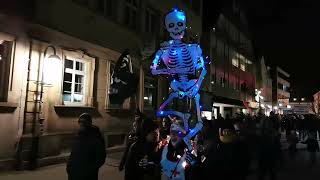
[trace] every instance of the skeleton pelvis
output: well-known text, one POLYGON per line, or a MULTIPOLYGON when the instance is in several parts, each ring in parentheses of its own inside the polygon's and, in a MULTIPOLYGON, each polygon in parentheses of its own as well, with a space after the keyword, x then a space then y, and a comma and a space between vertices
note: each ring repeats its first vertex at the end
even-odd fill
POLYGON ((191 80, 184 82, 182 82, 175 80, 171 82, 170 87, 171 87, 173 91, 177 92, 179 91, 186 92, 190 90, 192 88, 196 88, 195 85, 197 81, 196 79, 191 79, 191 80))

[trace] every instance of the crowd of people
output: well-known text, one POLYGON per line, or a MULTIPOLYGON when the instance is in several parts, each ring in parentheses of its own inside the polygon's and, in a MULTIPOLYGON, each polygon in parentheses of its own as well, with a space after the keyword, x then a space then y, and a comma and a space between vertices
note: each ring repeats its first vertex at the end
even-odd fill
MULTIPOLYGON (((290 158, 294 159, 297 151, 297 143, 300 142, 307 145, 307 150, 310 155, 310 166, 316 164, 316 152, 319 152, 319 146, 317 136, 319 129, 319 120, 314 116, 287 115, 283 116, 278 115, 271 112, 269 117, 259 112, 256 116, 247 115, 240 113, 232 117, 228 115, 224 118, 219 114, 217 119, 211 120, 203 119, 203 130, 193 139, 193 152, 186 151, 186 145, 182 139, 186 133, 178 124, 171 119, 164 118, 161 123, 146 117, 137 109, 133 123, 133 127, 127 137, 126 149, 123 154, 119 167, 119 171, 124 171, 124 180, 149 180, 172 179, 181 180, 204 179, 239 179, 245 180, 254 170, 257 174, 259 179, 264 179, 268 177, 271 179, 276 179, 277 171, 283 165, 284 159, 284 153, 287 152, 290 158), (281 132, 285 132, 285 138, 289 145, 287 151, 283 151, 281 140, 281 132)), ((87 115, 83 115, 79 121, 81 128, 76 142, 73 148, 67 167, 67 171, 69 175, 69 179, 79 179, 87 177, 92 180, 97 179, 97 175, 99 168, 103 165, 105 158, 104 142, 98 132, 96 127, 92 125, 91 118, 87 115), (86 174, 87 170, 90 170, 90 174, 86 174), (95 155, 90 157, 87 154, 95 155)))

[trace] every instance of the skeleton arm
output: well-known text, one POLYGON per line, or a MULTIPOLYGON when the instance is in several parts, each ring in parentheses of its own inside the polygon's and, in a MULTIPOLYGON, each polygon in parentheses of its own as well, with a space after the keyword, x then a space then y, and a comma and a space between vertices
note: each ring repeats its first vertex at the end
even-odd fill
POLYGON ((207 72, 205 68, 204 60, 202 54, 202 50, 198 44, 196 48, 197 54, 199 57, 199 59, 196 65, 196 70, 202 69, 202 70, 196 85, 198 85, 200 88, 200 84, 201 85, 204 78, 207 72))
POLYGON ((195 67, 197 71, 201 69, 201 73, 198 78, 197 82, 195 83, 194 88, 190 89, 191 92, 188 93, 193 97, 197 94, 199 90, 203 80, 204 79, 207 72, 207 70, 205 68, 204 61, 202 55, 202 51, 200 47, 200 46, 197 45, 196 49, 193 49, 196 51, 196 55, 198 56, 197 62, 195 67))
POLYGON ((154 75, 158 75, 162 74, 166 75, 171 74, 165 69, 157 69, 158 66, 161 61, 161 57, 163 53, 163 50, 161 49, 157 51, 155 55, 155 57, 152 64, 150 68, 151 68, 151 73, 154 75))

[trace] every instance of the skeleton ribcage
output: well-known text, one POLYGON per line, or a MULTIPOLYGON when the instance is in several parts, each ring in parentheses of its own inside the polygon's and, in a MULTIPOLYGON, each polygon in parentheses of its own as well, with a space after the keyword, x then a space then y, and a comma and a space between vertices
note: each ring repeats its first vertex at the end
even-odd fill
POLYGON ((174 44, 168 48, 168 52, 166 55, 165 59, 167 59, 166 63, 167 67, 171 69, 176 69, 180 71, 175 74, 179 76, 179 77, 183 76, 187 77, 187 75, 194 75, 195 73, 195 67, 192 56, 189 50, 187 45, 183 43, 178 43, 180 44, 174 44))

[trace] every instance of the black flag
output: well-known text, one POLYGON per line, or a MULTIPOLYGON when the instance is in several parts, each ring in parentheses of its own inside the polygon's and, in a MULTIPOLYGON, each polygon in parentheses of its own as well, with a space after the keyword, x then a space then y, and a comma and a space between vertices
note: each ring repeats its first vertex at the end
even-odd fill
POLYGON ((125 100, 131 96, 136 93, 137 86, 138 82, 138 78, 134 75, 132 68, 132 63, 129 51, 130 50, 126 49, 119 58, 115 65, 114 69, 111 76, 111 83, 109 93, 110 104, 122 105, 125 100))

